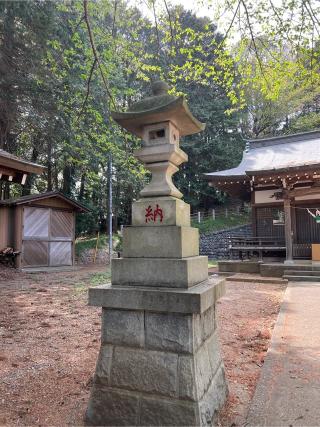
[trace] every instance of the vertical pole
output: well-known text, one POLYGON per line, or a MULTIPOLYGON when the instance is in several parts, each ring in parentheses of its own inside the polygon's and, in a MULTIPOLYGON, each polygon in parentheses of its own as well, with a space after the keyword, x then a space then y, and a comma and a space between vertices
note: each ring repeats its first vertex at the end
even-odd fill
POLYGON ((291 211, 291 207, 290 198, 285 196, 284 201, 284 205, 285 227, 285 232, 286 254, 286 263, 290 264, 293 263, 293 247, 292 230, 291 211))
POLYGON ((100 231, 98 231, 95 250, 94 256, 94 260, 93 262, 94 264, 96 263, 96 259, 98 247, 99 243, 100 231))
POLYGON ((216 218, 215 209, 212 209, 212 219, 215 220, 216 218))
POLYGON ((110 152, 109 161, 108 173, 109 175, 109 222, 109 249, 110 269, 111 267, 111 262, 113 246, 112 241, 112 192, 112 156, 110 152))
POLYGON ((201 213, 202 212, 198 211, 198 223, 202 222, 201 221, 201 213))

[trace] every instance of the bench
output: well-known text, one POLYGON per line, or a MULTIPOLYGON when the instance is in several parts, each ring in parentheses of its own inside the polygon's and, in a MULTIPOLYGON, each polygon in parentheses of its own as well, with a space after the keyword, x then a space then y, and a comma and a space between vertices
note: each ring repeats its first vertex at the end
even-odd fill
POLYGON ((247 237, 231 236, 229 239, 229 251, 230 259, 235 259, 232 257, 236 256, 236 259, 243 259, 244 254, 247 260, 257 252, 260 261, 262 261, 264 253, 269 252, 286 252, 286 247, 283 239, 276 238, 270 237, 247 237))
POLYGON ((7 247, 1 250, 0 251, 0 262, 4 264, 14 266, 15 264, 15 259, 20 253, 20 251, 14 251, 13 248, 9 247, 7 247))

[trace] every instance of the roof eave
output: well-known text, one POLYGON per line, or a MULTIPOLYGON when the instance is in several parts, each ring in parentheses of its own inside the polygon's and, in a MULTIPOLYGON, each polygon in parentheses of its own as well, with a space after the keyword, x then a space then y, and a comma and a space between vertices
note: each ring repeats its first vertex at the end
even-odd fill
POLYGON ((296 133, 294 134, 282 135, 266 138, 261 138, 251 139, 243 138, 245 142, 253 146, 252 149, 256 148, 275 145, 283 143, 294 142, 309 140, 320 138, 320 129, 311 131, 296 133))
POLYGON ((249 181, 250 179, 248 176, 244 175, 215 175, 203 174, 204 178, 209 181, 214 181, 214 182, 223 180, 226 181, 236 180, 245 181, 243 180, 249 181))
POLYGON ((113 119, 122 127, 137 136, 142 138, 143 126, 160 122, 169 121, 173 121, 178 128, 181 136, 191 135, 200 132, 204 130, 206 125, 197 120, 192 114, 188 107, 186 102, 182 96, 169 103, 156 108, 144 111, 134 112, 120 112, 112 111, 111 114, 113 119))
POLYGON ((17 206, 32 203, 32 202, 55 197, 62 199, 71 205, 75 207, 78 212, 82 212, 87 213, 91 211, 91 210, 82 204, 68 197, 67 197, 62 193, 58 191, 51 191, 53 192, 41 193, 43 194, 32 195, 32 197, 24 199, 19 200, 19 198, 6 201, 7 200, 0 201, 0 205, 11 206, 17 206))
POLYGON ((286 167, 260 170, 248 171, 246 171, 246 174, 251 177, 252 176, 263 175, 261 176, 273 174, 289 173, 293 171, 307 171, 311 170, 313 171, 315 169, 320 168, 320 163, 313 163, 315 164, 303 165, 288 166, 286 167))
POLYGON ((14 159, 0 154, 0 164, 1 166, 13 169, 19 172, 29 173, 42 174, 47 168, 44 166, 23 160, 14 159))

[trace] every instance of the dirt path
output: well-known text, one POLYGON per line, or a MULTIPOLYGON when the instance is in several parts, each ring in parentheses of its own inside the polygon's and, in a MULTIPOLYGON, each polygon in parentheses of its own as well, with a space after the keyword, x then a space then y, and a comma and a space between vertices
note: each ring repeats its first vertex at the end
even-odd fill
MULTIPOLYGON (((89 394, 99 346, 100 332, 100 309, 87 307, 87 287, 107 281, 108 276, 103 267, 91 268, 87 267, 75 272, 26 274, 0 269, 0 425, 21 425, 48 426, 81 425, 89 394)), ((242 424, 263 362, 264 353, 267 348, 270 332, 276 318, 283 290, 282 285, 231 283, 227 285, 228 289, 227 296, 219 303, 218 314, 225 364, 231 392, 226 406, 221 415, 221 424, 228 426, 242 424)))
POLYGON ((0 329, 1 333, 0 374, 0 425, 70 425, 81 424, 83 414, 89 394, 90 380, 94 370, 99 343, 100 325, 100 310, 86 306, 87 290, 89 284, 103 277, 103 268, 90 269, 86 268, 76 272, 43 274, 33 274, 7 273, 7 280, 0 280, 0 329))
POLYGON ((275 322, 277 318, 286 285, 282 284, 233 282, 227 282, 227 294, 218 304, 218 324, 220 331, 220 338, 230 393, 225 406, 220 414, 220 425, 225 426, 241 426, 245 424, 249 405, 254 393, 268 347, 275 322))

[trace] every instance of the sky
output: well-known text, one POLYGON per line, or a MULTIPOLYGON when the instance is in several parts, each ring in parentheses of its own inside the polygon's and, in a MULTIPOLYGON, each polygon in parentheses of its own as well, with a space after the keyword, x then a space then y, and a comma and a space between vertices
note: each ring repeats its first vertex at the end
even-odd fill
MULTIPOLYGON (((217 5, 221 2, 216 0, 213 2, 209 1, 185 0, 169 0, 167 2, 168 6, 172 5, 174 6, 179 4, 183 5, 185 9, 191 10, 196 13, 197 16, 208 16, 214 19, 215 7, 213 6, 210 7, 207 5, 211 3, 217 5)), ((130 0, 129 3, 133 5, 137 5, 142 12, 152 20, 154 19, 152 8, 150 8, 145 0, 130 0)), ((156 7, 158 5, 163 8, 165 3, 160 0, 155 0, 156 7)))
MULTIPOLYGON (((193 11, 198 17, 207 16, 217 25, 218 31, 224 33, 229 26, 233 15, 233 13, 229 12, 222 13, 219 9, 224 2, 221 0, 166 0, 168 6, 183 5, 185 9, 193 11)), ((152 8, 148 4, 148 0, 129 0, 129 4, 136 6, 141 10, 144 15, 148 17, 152 21, 154 21, 154 14, 152 8)), ((158 8, 163 9, 165 4, 163 0, 154 0, 155 2, 156 12, 158 8)), ((275 0, 276 3, 278 0, 275 0)))

